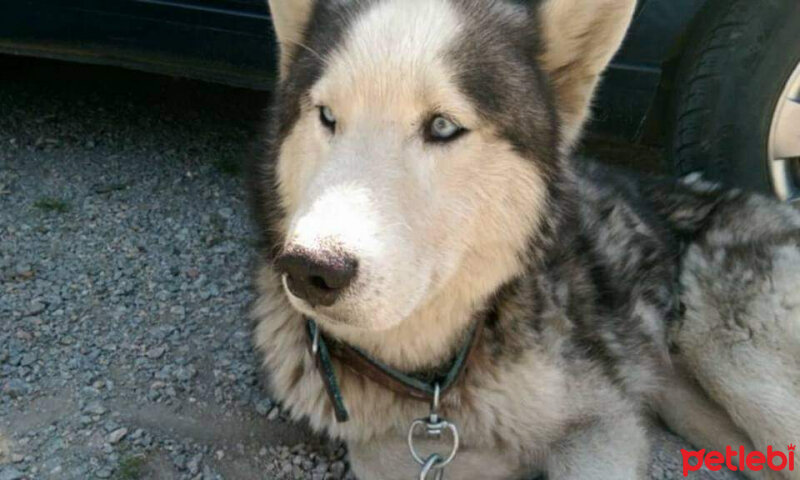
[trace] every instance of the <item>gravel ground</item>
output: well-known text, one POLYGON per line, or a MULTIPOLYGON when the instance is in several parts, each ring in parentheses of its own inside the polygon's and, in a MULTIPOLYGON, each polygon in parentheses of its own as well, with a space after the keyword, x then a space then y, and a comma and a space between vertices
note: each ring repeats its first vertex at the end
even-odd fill
POLYGON ((0 468, 0 479, 164 478, 169 479, 342 478, 345 468, 343 447, 312 440, 304 428, 289 424, 263 391, 251 345, 246 309, 250 300, 249 273, 252 245, 238 168, 255 136, 264 95, 107 69, 65 66, 57 63, 0 59, 0 208, 0 319, 0 437, 8 466, 0 468))
MULTIPOLYGON (((266 96, 256 93, 105 68, 0 57, 0 290, 0 480, 41 479, 280 479, 284 478, 335 479, 348 477, 344 447, 313 437, 304 426, 291 424, 266 394, 251 343, 247 315, 252 239, 239 172, 242 159, 251 154, 266 96)), ((679 478, 679 440, 663 433, 651 474, 654 479, 679 478)))

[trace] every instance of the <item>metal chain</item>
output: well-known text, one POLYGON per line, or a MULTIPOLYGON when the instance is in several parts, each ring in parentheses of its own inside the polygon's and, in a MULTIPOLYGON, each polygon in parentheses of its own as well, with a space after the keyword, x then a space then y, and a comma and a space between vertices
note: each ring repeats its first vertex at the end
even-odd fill
POLYGON ((456 426, 439 416, 440 388, 439 384, 435 384, 434 397, 432 401, 430 415, 426 418, 419 419, 414 421, 411 426, 408 433, 408 444, 412 457, 422 468, 420 475, 420 480, 427 480, 431 472, 435 472, 434 480, 439 480, 443 479, 444 473, 444 468, 452 462, 456 456, 459 448, 459 434, 456 426), (452 448, 448 456, 444 457, 437 453, 433 454, 424 460, 418 453, 414 444, 414 438, 419 427, 423 427, 427 436, 437 440, 441 439, 443 433, 447 430, 451 432, 453 440, 452 448))
POLYGON ((444 475, 444 468, 436 468, 442 459, 438 454, 432 454, 422 467, 422 469, 420 473, 419 480, 428 480, 428 475, 433 471, 435 471, 434 476, 434 480, 442 480, 444 475))

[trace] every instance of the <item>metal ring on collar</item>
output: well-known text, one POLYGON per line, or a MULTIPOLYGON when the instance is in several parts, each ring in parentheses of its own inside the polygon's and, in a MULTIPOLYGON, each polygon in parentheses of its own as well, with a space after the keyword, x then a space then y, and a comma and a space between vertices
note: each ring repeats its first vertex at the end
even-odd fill
POLYGON ((320 335, 320 329, 318 325, 316 325, 314 330, 314 334, 312 344, 312 355, 316 356, 319 351, 320 335))
MULTIPOLYGON (((438 423, 432 427, 441 431, 446 430, 450 430, 453 437, 453 445, 450 454, 442 462, 434 464, 433 468, 437 470, 442 469, 452 462, 456 455, 459 448, 459 436, 458 431, 455 425, 445 421, 438 423)), ((414 439, 417 427, 423 426, 427 431, 431 426, 426 419, 418 419, 411 424, 408 435, 408 445, 412 456, 417 463, 424 466, 431 459, 424 460, 418 453, 414 445, 414 439)))

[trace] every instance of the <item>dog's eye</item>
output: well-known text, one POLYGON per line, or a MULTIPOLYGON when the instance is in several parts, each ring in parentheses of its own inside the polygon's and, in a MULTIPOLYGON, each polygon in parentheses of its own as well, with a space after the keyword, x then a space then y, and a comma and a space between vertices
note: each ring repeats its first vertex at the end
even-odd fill
POLYGON ((322 124, 332 132, 335 131, 336 125, 336 118, 332 111, 329 107, 325 106, 319 107, 320 120, 322 124))
POLYGON ((442 115, 438 115, 433 117, 428 124, 426 134, 427 140, 434 142, 446 142, 451 141, 457 138, 466 131, 466 130, 452 120, 442 115))

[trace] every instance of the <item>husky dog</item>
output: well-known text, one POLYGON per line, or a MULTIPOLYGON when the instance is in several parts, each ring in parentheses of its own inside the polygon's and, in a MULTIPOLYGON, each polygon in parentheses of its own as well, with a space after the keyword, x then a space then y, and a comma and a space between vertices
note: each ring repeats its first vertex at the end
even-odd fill
MULTIPOLYGON (((741 192, 721 190, 692 177, 678 184, 634 178, 571 156, 600 75, 623 40, 636 0, 269 0, 281 51, 280 74, 264 157, 255 161, 251 175, 255 213, 263 233, 257 287, 255 342, 263 353, 274 393, 296 419, 306 418, 314 428, 347 441, 354 473, 360 479, 406 479, 419 476, 421 467, 411 459, 406 437, 412 421, 430 414, 432 404, 388 387, 318 342, 355 351, 391 372, 417 379, 439 377, 461 360, 458 379, 439 399, 436 413, 458 428, 460 447, 446 474, 455 479, 509 479, 540 473, 551 479, 643 479, 649 461, 648 420, 653 412, 699 447, 724 451, 727 445, 763 450, 800 443, 800 215, 790 207, 741 192)), ((794 472, 748 472, 755 478, 800 478, 800 469, 794 472)), ((436 449, 450 441, 423 436, 419 444, 436 449)), ((446 453, 431 462, 436 470, 446 453)))

